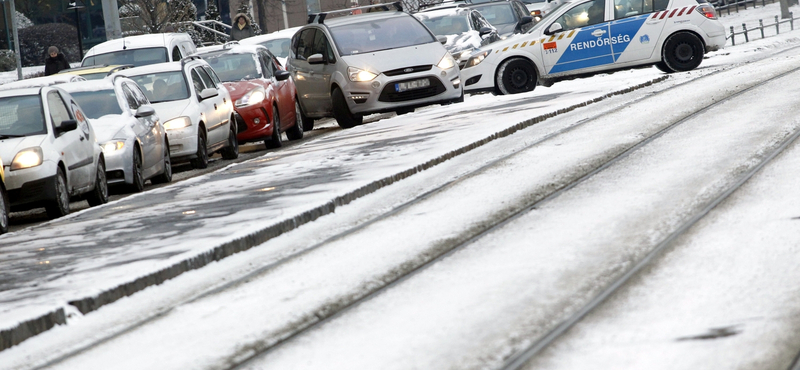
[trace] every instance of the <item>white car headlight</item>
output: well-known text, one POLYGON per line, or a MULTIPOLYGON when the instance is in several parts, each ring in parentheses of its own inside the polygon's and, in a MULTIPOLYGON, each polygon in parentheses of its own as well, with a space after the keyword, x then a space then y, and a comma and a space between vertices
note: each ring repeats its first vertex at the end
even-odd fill
POLYGON ((38 166, 43 163, 43 153, 41 147, 31 147, 23 150, 17 153, 13 160, 11 164, 11 170, 16 170, 29 168, 38 166))
POLYGON ((364 70, 354 67, 348 67, 347 71, 349 76, 349 79, 353 82, 365 82, 370 81, 377 77, 377 74, 364 70))
POLYGON ((235 104, 236 107, 240 107, 253 105, 261 103, 266 97, 265 91, 261 88, 257 88, 244 95, 244 96, 236 101, 235 104))
POLYGON ((476 66, 482 62, 491 52, 491 50, 487 50, 485 51, 479 51, 472 55, 467 61, 464 67, 465 68, 473 67, 476 66))
POLYGON ((164 128, 167 130, 172 130, 179 129, 191 126, 191 121, 189 117, 181 116, 183 117, 178 117, 170 120, 164 123, 164 128))
POLYGON ((456 62, 452 55, 449 52, 445 54, 445 55, 437 65, 440 68, 444 70, 450 69, 456 66, 456 62))
POLYGON ((102 145, 102 149, 105 154, 110 154, 114 152, 114 151, 121 150, 124 146, 125 145, 124 141, 114 140, 116 141, 111 141, 107 142, 102 145))

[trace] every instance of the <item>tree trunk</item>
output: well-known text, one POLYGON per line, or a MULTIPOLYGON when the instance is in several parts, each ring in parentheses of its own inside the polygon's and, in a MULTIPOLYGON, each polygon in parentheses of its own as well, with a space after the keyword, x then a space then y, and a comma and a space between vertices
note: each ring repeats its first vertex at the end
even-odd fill
MULTIPOLYGON (((264 4, 265 0, 256 0, 256 3, 258 15, 258 23, 262 31, 262 34, 265 34, 269 32, 267 26, 267 21, 266 12, 264 4)), ((787 1, 783 0, 781 1, 787 1)))
POLYGON ((786 19, 791 18, 791 16, 789 10, 789 0, 780 0, 781 17, 782 19, 786 19))

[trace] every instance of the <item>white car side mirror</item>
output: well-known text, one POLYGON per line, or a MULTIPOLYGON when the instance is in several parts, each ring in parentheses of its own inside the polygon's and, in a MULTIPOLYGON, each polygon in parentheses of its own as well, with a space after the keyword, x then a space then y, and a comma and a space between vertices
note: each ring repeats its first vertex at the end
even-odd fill
POLYGON ((219 94, 217 90, 212 88, 206 88, 200 92, 200 96, 201 100, 204 100, 209 98, 218 96, 219 94))

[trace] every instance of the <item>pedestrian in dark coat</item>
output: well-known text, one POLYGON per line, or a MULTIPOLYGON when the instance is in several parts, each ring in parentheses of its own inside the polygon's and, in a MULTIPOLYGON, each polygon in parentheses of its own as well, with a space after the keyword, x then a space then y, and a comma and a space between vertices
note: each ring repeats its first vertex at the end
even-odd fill
POLYGON ((251 37, 255 35, 253 28, 251 26, 251 22, 248 16, 244 13, 240 13, 235 16, 234 21, 232 27, 230 31, 230 40, 240 40, 246 38, 251 37))
POLYGON ((58 48, 55 46, 50 46, 48 49, 48 56, 45 61, 45 76, 48 76, 57 73, 62 70, 70 68, 70 66, 67 60, 63 54, 59 52, 58 48))

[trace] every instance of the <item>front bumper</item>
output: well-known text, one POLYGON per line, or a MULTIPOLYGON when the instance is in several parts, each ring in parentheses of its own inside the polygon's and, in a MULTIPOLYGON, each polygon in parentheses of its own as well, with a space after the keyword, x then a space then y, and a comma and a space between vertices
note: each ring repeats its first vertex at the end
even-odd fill
POLYGON ((262 140, 271 136, 274 128, 273 121, 269 118, 266 110, 261 104, 244 107, 239 107, 235 108, 236 112, 235 116, 238 130, 237 138, 240 143, 252 142, 262 140))
POLYGON ((400 108, 416 107, 455 101, 463 95, 459 70, 457 66, 447 70, 443 70, 434 65, 429 69, 424 71, 388 76, 382 73, 370 82, 350 82, 342 89, 351 112, 355 114, 367 114, 394 111, 400 108), (431 83, 427 87, 403 91, 397 91, 397 83, 413 81, 427 79, 431 83))
POLYGON ((104 152, 107 178, 108 185, 125 184, 133 184, 133 155, 134 141, 126 141, 125 145, 122 149, 111 152, 104 152))
POLYGON ((44 202, 56 199, 55 188, 57 166, 55 162, 45 161, 40 165, 35 167, 24 169, 11 171, 9 166, 5 166, 5 183, 9 196, 9 200, 14 211, 19 211, 38 207, 44 202))
POLYGON ((191 126, 173 130, 167 130, 167 135, 170 145, 170 155, 173 160, 177 160, 189 158, 193 158, 196 154, 197 150, 198 132, 197 134, 198 127, 195 122, 191 126))
POLYGON ((489 91, 494 89, 494 83, 493 72, 497 67, 488 60, 484 60, 483 62, 473 67, 466 68, 461 70, 461 77, 464 84, 464 88, 465 92, 489 91))

